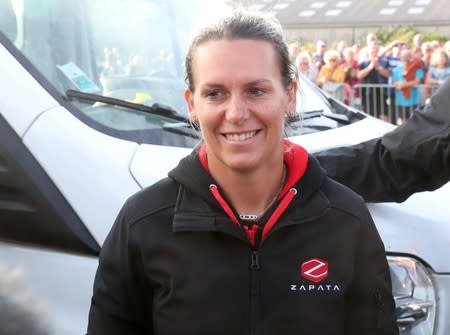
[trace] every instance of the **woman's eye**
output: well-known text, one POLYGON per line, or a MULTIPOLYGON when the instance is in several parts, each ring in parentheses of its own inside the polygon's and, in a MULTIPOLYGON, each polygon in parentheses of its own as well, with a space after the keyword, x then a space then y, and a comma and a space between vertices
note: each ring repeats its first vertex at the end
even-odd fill
POLYGON ((222 92, 219 90, 209 90, 204 93, 204 95, 206 98, 215 99, 219 98, 223 96, 223 92, 222 92))
POLYGON ((259 88, 251 88, 248 93, 253 96, 260 96, 265 93, 265 91, 259 88))

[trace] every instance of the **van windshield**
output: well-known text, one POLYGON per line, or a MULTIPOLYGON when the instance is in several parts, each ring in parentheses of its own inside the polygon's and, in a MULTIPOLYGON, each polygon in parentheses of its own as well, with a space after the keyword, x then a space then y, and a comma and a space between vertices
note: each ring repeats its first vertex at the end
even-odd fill
MULTIPOLYGON (((50 84, 52 89, 65 98, 75 114, 78 112, 93 123, 101 125, 101 129, 113 135, 143 143, 190 146, 193 138, 189 125, 172 118, 146 113, 141 110, 92 100, 69 97, 66 93, 76 91, 109 97, 140 105, 164 105, 180 116, 187 117, 187 110, 183 97, 183 91, 186 85, 184 79, 184 59, 193 29, 229 9, 222 0, 125 0, 87 0, 71 1, 49 0, 45 1, 25 0, 0 0, 0 28, 2 33, 50 84)), ((326 99, 308 85, 301 85, 304 90, 298 108, 302 110, 331 112, 331 108, 326 99)), ((339 126, 339 122, 324 117, 317 129, 330 129, 339 126)), ((294 128, 293 135, 300 134, 302 127, 294 128)))

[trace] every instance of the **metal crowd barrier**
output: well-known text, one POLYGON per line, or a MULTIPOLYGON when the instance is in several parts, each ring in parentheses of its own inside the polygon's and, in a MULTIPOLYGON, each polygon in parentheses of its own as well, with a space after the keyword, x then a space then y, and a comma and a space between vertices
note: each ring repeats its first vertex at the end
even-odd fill
POLYGON ((430 97, 437 89, 439 85, 422 84, 413 86, 409 92, 412 95, 418 95, 418 103, 412 106, 406 106, 396 105, 396 95, 398 91, 392 84, 357 84, 350 91, 350 95, 347 86, 347 91, 345 91, 345 85, 342 85, 342 94, 335 96, 349 105, 363 111, 372 116, 379 118, 397 125, 404 123, 412 114, 417 107, 425 104, 430 97), (344 91, 346 92, 344 97, 344 91))
POLYGON ((323 85, 321 85, 321 88, 329 95, 340 101, 344 101, 344 84, 338 83, 333 83, 330 82, 323 85))

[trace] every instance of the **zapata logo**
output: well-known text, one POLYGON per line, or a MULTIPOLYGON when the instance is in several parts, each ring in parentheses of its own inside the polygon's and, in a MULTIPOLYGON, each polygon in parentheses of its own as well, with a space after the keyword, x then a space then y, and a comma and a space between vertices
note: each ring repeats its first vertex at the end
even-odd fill
POLYGON ((314 258, 301 263, 301 275, 305 278, 315 283, 321 282, 323 280, 328 277, 328 262, 318 258, 314 258))

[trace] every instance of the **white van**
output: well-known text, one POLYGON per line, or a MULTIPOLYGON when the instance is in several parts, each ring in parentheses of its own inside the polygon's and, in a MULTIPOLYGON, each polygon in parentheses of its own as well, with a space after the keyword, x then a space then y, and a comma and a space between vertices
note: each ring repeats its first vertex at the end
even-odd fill
MULTIPOLYGON (((153 0, 89 0, 70 1, 0 0, 0 263, 23 272, 24 280, 38 299, 44 304, 55 334, 81 334, 85 332, 99 250, 121 206, 127 197, 159 179, 198 143, 197 132, 185 122, 187 114, 183 99, 184 79, 183 62, 190 34, 195 25, 222 11, 217 1, 153 0)), ((450 184, 438 190, 414 195, 402 204, 368 204, 384 242, 391 270, 401 334, 441 335, 450 334, 450 211, 448 207, 450 184)), ((312 152, 336 146, 349 145, 379 136, 392 129, 391 125, 344 106, 328 96, 302 78, 299 112, 304 114, 303 120, 292 121, 289 136, 312 152)))

